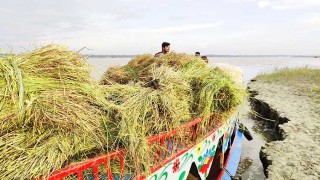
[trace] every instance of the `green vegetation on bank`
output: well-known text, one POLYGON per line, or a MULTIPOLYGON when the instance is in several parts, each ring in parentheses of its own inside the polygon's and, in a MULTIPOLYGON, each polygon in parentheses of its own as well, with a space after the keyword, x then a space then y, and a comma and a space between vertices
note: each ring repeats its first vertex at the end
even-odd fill
POLYGON ((314 98, 313 100, 317 100, 320 104, 320 69, 313 69, 308 67, 304 67, 302 68, 294 68, 292 69, 288 68, 278 69, 274 72, 270 74, 262 74, 257 76, 256 79, 264 81, 268 83, 276 83, 281 84, 295 88, 296 88, 314 98))
POLYGON ((311 83, 315 83, 320 84, 320 69, 314 69, 307 67, 304 67, 300 68, 286 68, 274 70, 276 71, 271 74, 262 74, 257 76, 258 79, 260 79, 264 80, 268 82, 273 82, 290 83, 294 82, 311 83))

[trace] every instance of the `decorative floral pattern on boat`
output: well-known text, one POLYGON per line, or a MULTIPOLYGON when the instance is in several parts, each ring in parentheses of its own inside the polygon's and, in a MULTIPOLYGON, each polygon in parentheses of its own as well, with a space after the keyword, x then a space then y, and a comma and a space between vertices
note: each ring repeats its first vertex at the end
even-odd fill
POLYGON ((173 173, 175 173, 179 170, 180 164, 179 158, 177 158, 173 165, 173 169, 172 167, 173 171, 173 173))
POLYGON ((219 139, 223 137, 225 144, 229 136, 229 134, 233 124, 235 123, 235 119, 230 119, 230 121, 226 122, 214 132, 210 135, 194 146, 186 152, 173 159, 173 160, 155 172, 146 179, 151 180, 167 180, 172 179, 185 180, 191 167, 192 163, 195 163, 199 173, 201 179, 206 179, 207 176, 211 167, 219 140, 219 139))

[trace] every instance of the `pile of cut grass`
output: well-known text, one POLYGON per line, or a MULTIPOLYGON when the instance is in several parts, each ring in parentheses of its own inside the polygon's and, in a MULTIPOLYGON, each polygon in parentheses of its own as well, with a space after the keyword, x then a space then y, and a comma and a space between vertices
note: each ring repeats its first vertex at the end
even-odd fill
POLYGON ((144 82, 148 82, 152 76, 152 72, 154 68, 158 68, 162 66, 170 67, 177 71, 189 66, 191 66, 194 68, 202 68, 206 69, 207 65, 204 61, 197 57, 188 55, 184 53, 170 53, 164 56, 156 57, 149 54, 139 55, 134 58, 126 65, 121 67, 117 67, 113 71, 114 67, 106 71, 102 77, 100 83, 103 84, 107 84, 111 81, 116 82, 122 84, 127 84, 131 82, 134 83, 139 81, 144 82), (124 83, 122 79, 126 80, 124 83))
POLYGON ((244 88, 219 69, 211 69, 201 59, 186 54, 170 53, 164 56, 156 57, 147 54, 136 57, 125 66, 112 68, 107 71, 102 78, 99 86, 90 76, 90 70, 88 65, 80 55, 63 47, 50 45, 31 52, 17 55, 11 54, 0 57, 0 161, 7 162, 0 169, 0 178, 19 179, 23 178, 30 179, 37 178, 41 175, 46 176, 51 172, 76 161, 91 157, 95 154, 104 153, 114 149, 121 148, 126 149, 127 169, 132 173, 136 167, 148 174, 151 163, 149 158, 153 147, 148 146, 147 137, 177 128, 183 123, 190 120, 194 117, 207 117, 213 112, 220 115, 224 113, 228 114, 241 103, 246 95, 244 88))
POLYGON ((117 117, 116 120, 120 124, 118 138, 130 153, 132 158, 132 162, 140 162, 146 171, 150 164, 148 157, 152 148, 147 146, 146 137, 165 131, 169 131, 180 126, 184 122, 191 120, 194 117, 205 117, 203 126, 206 126, 210 114, 213 113, 217 116, 222 116, 231 112, 244 101, 246 94, 245 88, 240 84, 233 81, 230 77, 221 70, 217 68, 213 69, 208 67, 204 61, 194 56, 180 53, 170 53, 164 56, 154 57, 151 55, 144 55, 138 56, 133 59, 126 65, 120 68, 129 71, 126 78, 131 80, 125 84, 115 78, 107 78, 117 76, 117 74, 107 70, 100 82, 106 81, 114 85, 106 86, 107 95, 107 99, 120 107, 118 112, 111 117, 117 117), (115 85, 118 83, 123 85, 115 85))
POLYGON ((134 82, 134 74, 130 73, 130 70, 125 66, 121 67, 111 67, 104 73, 103 77, 100 81, 101 84, 108 85, 112 84, 112 82, 116 82, 120 84, 128 84, 132 79, 134 82))
MULTIPOLYGON (((205 62, 199 58, 182 53, 170 53, 164 56, 154 57, 151 55, 144 55, 138 56, 131 60, 127 65, 122 67, 122 69, 130 69, 130 71, 134 73, 128 73, 127 79, 131 79, 131 83, 127 82, 127 84, 147 84, 155 80, 163 80, 154 76, 154 69, 161 67, 170 67, 174 72, 178 72, 181 76, 181 80, 188 84, 191 88, 192 92, 189 97, 193 97, 189 99, 191 106, 189 109, 191 113, 197 116, 207 117, 211 113, 222 113, 230 110, 242 103, 246 96, 246 92, 244 88, 241 84, 237 84, 230 76, 218 68, 209 68, 205 62)), ((117 76, 111 72, 106 72, 102 79, 112 81, 116 83, 124 83, 107 77, 117 76)), ((180 91, 177 86, 177 91, 180 91)))
POLYGON ((239 105, 243 103, 244 97, 246 97, 246 92, 244 88, 240 85, 232 80, 227 74, 225 74, 218 70, 212 70, 208 72, 207 77, 200 82, 196 83, 198 85, 193 88, 199 91, 194 91, 195 97, 194 101, 195 101, 196 106, 194 109, 198 114, 199 116, 204 117, 208 117, 212 113, 217 114, 215 115, 221 114, 225 112, 232 111, 239 105))
POLYGON ((105 95, 99 89, 100 87, 91 79, 89 66, 78 53, 71 51, 61 46, 50 45, 31 52, 17 55, 11 54, 1 57, 0 64, 0 139, 0 161, 4 162, 0 169, 0 179, 30 179, 37 178, 41 175, 46 176, 54 170, 57 170, 70 163, 70 159, 82 158, 93 152, 107 152, 108 139, 111 135, 110 132, 114 126, 106 114, 109 106, 105 100, 105 95))
POLYGON ((191 119, 191 115, 189 110, 190 102, 191 89, 188 83, 184 82, 180 74, 169 67, 162 66, 152 70, 153 74, 153 77, 160 80, 157 88, 145 86, 147 84, 124 85, 116 84, 110 85, 105 87, 106 97, 109 101, 113 102, 115 107, 113 114, 110 114, 118 124, 118 130, 119 130, 115 147, 119 146, 120 143, 127 151, 128 160, 131 162, 132 166, 139 161, 146 173, 150 165, 150 159, 148 158, 151 150, 147 142, 147 138, 158 133, 171 130, 179 127, 181 123, 191 119))

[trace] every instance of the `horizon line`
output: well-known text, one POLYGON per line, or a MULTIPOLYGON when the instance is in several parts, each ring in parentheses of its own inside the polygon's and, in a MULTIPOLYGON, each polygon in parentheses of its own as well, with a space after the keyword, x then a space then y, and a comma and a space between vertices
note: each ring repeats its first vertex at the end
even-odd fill
MULTIPOLYGON (((227 54, 207 54, 203 56, 212 57, 309 57, 320 58, 320 56, 318 55, 294 55, 276 54, 275 55, 269 54, 271 55, 266 54, 258 55, 246 54, 242 55, 236 54, 237 55, 227 54)), ((83 54, 84 56, 95 57, 135 57, 139 55, 129 55, 123 54, 119 55, 109 54, 83 54)))
MULTIPOLYGON (((307 57, 320 58, 320 55, 306 55, 298 54, 294 55, 282 54, 259 54, 261 55, 253 54, 206 54, 200 56, 215 57, 307 57)), ((83 54, 84 56, 101 58, 106 57, 135 57, 142 54, 131 55, 129 54, 83 54)), ((11 53, 0 53, 1 56, 11 53)))

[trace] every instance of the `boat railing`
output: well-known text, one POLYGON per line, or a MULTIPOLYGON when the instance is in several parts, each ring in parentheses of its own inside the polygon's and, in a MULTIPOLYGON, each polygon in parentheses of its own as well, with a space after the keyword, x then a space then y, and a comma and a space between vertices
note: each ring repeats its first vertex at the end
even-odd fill
MULTIPOLYGON (((156 171, 177 157, 186 152, 200 141, 208 136, 218 129, 221 125, 220 116, 213 118, 214 116, 211 114, 208 121, 203 121, 203 118, 196 118, 192 121, 185 124, 171 131, 161 133, 148 138, 148 144, 151 149, 150 157, 149 158, 151 162, 150 173, 152 173, 156 171)), ((119 150, 110 152, 110 153, 93 158, 77 164, 68 166, 60 170, 55 171, 46 179, 50 180, 54 180, 63 179, 69 176, 73 175, 77 176, 78 180, 84 180, 84 171, 88 170, 92 171, 92 175, 94 180, 99 180, 99 173, 102 170, 98 168, 102 166, 109 180, 113 180, 114 178, 115 172, 112 172, 112 169, 110 165, 110 161, 115 162, 114 160, 119 163, 120 171, 118 173, 119 179, 124 179, 125 175, 125 163, 124 158, 126 151, 124 148, 119 150)), ((136 173, 134 179, 144 179, 145 177, 144 173, 139 171, 140 167, 136 167, 136 173)))

